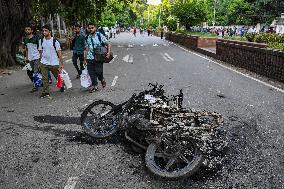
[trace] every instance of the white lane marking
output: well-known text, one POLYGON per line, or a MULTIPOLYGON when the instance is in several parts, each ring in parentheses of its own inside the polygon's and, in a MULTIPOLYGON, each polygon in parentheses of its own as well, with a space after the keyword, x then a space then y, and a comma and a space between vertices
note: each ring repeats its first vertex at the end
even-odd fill
POLYGON ((130 55, 128 62, 131 63, 133 63, 133 55, 130 55))
POLYGON ((130 48, 134 47, 134 45, 130 44, 127 46, 130 48))
POLYGON ((163 58, 168 62, 171 61, 162 53, 160 53, 163 58))
POLYGON ((111 85, 112 87, 115 86, 116 82, 117 82, 118 76, 115 76, 113 81, 111 85))
POLYGON ((120 48, 124 46, 119 45, 116 47, 120 47, 120 48))
POLYGON ((159 45, 157 44, 153 44, 153 46, 157 47, 159 45))
POLYGON ((74 189, 79 179, 78 177, 69 177, 67 182, 64 188, 65 189, 74 189))
POLYGON ((143 47, 145 45, 142 44, 139 46, 143 47))
POLYGON ((129 55, 126 55, 125 58, 124 56, 122 60, 126 62, 128 62, 129 58, 129 55))
POLYGON ((110 64, 113 63, 113 62, 117 56, 118 55, 114 55, 112 60, 109 62, 110 64))
POLYGON ((72 62, 72 59, 69 59, 64 62, 68 63, 72 62))
POLYGON ((175 60, 171 57, 170 56, 168 53, 164 53, 166 57, 172 61, 173 61, 175 60))
POLYGON ((253 80, 262 84, 266 86, 274 89, 279 92, 284 93, 284 90, 280 88, 274 86, 270 84, 260 80, 248 75, 238 71, 234 69, 221 64, 204 56, 198 54, 191 51, 172 42, 169 43, 173 44, 178 47, 184 50, 185 51, 195 55, 209 61, 210 62, 214 63, 224 68, 234 72, 238 74, 253 80))

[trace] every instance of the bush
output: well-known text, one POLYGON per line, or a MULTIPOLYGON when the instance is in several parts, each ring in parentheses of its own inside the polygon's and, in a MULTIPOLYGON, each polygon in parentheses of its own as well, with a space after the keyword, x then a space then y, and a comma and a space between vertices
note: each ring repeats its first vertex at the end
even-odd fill
POLYGON ((248 39, 247 40, 251 42, 264 43, 268 44, 273 43, 284 43, 284 34, 278 35, 280 34, 264 33, 256 33, 258 34, 253 33, 249 33, 244 36, 248 39))
POLYGON ((282 42, 273 42, 275 43, 270 43, 268 44, 268 48, 276 49, 280 50, 284 50, 284 43, 282 42))
POLYGON ((258 34, 254 33, 247 33, 245 36, 248 41, 250 42, 254 42, 255 38, 255 36, 258 34))

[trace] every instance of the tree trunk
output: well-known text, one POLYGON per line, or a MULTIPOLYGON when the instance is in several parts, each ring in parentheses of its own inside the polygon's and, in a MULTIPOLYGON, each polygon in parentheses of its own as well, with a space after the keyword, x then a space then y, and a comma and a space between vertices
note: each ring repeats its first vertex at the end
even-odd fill
POLYGON ((23 33, 23 29, 28 22, 31 17, 30 9, 31 5, 30 0, 0 0, 0 19, 1 17, 0 26, 1 27, 0 34, 0 67, 5 67, 12 66, 16 64, 16 52, 17 46, 21 40, 20 40, 23 33))

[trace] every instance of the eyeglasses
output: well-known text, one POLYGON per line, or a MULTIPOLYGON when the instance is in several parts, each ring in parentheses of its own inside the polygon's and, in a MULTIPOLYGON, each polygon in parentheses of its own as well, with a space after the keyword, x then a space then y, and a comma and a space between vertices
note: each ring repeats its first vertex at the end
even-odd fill
POLYGON ((89 29, 94 29, 96 27, 89 27, 89 29))

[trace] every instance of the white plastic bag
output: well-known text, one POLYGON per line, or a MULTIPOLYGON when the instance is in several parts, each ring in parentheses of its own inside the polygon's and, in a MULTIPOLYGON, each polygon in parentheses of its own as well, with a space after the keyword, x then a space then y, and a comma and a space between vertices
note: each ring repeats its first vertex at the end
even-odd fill
POLYGON ((81 77, 80 75, 81 86, 85 88, 87 88, 92 85, 91 79, 88 72, 87 68, 85 68, 82 72, 81 77))
POLYGON ((61 73, 60 74, 63 79, 65 85, 67 89, 72 88, 72 83, 70 78, 67 72, 65 71, 67 70, 62 69, 61 73))
POLYGON ((30 63, 26 64, 22 69, 23 70, 28 70, 32 71, 32 67, 31 67, 30 63))

